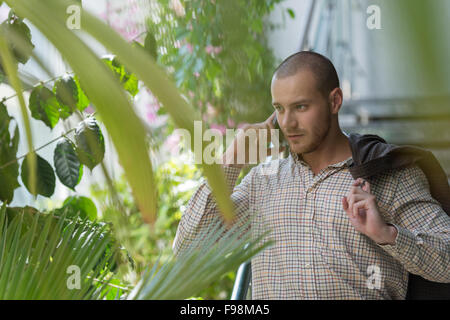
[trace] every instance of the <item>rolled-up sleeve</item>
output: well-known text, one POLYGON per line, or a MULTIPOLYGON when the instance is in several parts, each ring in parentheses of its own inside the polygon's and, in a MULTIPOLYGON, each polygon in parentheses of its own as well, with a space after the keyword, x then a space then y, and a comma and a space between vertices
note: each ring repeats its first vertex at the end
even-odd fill
POLYGON ((394 224, 398 232, 394 245, 379 245, 400 262, 408 272, 418 275, 431 281, 450 283, 450 218, 442 208, 439 202, 431 197, 428 181, 423 171, 416 165, 411 165, 398 171, 397 175, 397 189, 394 196, 392 209, 394 224))
MULTIPOLYGON (((200 185, 191 198, 188 203, 185 211, 182 215, 176 234, 173 246, 173 250, 176 255, 185 250, 192 247, 194 240, 206 235, 208 231, 217 220, 221 214, 213 196, 212 191, 206 179, 200 185)), ((235 186, 237 180, 242 169, 225 166, 223 168, 227 184, 231 192, 232 189, 231 199, 234 205, 235 213, 235 217, 233 224, 243 225, 248 219, 249 200, 255 171, 253 169, 244 177, 239 185, 235 186)))

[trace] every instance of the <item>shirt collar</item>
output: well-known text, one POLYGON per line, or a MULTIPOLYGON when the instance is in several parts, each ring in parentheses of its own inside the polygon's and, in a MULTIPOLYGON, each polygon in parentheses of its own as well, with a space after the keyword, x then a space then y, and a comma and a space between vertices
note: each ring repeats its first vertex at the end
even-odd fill
MULTIPOLYGON (((310 166, 303 160, 302 156, 295 153, 290 150, 289 152, 290 154, 290 156, 289 156, 295 164, 300 164, 303 166, 310 166)), ((344 160, 337 163, 332 164, 327 167, 329 167, 338 168, 346 166, 350 166, 352 164, 353 160, 352 156, 350 156, 350 157, 344 160)))

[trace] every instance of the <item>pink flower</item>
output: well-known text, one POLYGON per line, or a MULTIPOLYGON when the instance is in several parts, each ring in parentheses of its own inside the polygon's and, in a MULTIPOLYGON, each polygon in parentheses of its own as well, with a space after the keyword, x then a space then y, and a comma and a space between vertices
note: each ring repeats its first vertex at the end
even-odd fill
POLYGON ((197 78, 199 78, 200 74, 198 72, 194 72, 193 75, 197 78))
POLYGON ((221 52, 222 51, 222 47, 215 47, 211 45, 209 45, 205 47, 205 52, 206 50, 207 54, 213 54, 211 53, 217 54, 221 52))
POLYGON ((180 0, 171 0, 170 4, 170 8, 172 8, 177 16, 181 17, 185 16, 185 10, 182 3, 181 4, 180 0))
POLYGON ((172 155, 178 155, 179 151, 180 135, 175 132, 168 136, 168 137, 165 142, 165 146, 172 155))
POLYGON ((234 127, 235 126, 235 122, 231 119, 229 119, 228 118, 227 123, 229 127, 234 127))
POLYGON ((155 112, 151 111, 147 111, 146 116, 148 122, 151 123, 155 122, 155 121, 157 118, 157 114, 155 112))
POLYGON ((207 106, 207 110, 206 110, 209 117, 213 117, 217 115, 217 111, 208 101, 206 105, 207 106))
POLYGON ((205 47, 205 51, 209 54, 210 54, 214 51, 214 47, 211 45, 209 45, 205 47))
POLYGON ((88 107, 84 109, 84 112, 90 114, 94 113, 95 111, 95 110, 92 105, 89 105, 88 107))
POLYGON ((221 135, 224 135, 226 131, 226 127, 225 125, 217 124, 211 124, 210 127, 211 129, 215 129, 220 131, 221 135))
POLYGON ((186 45, 189 52, 192 53, 193 53, 193 46, 189 43, 186 44, 186 45))

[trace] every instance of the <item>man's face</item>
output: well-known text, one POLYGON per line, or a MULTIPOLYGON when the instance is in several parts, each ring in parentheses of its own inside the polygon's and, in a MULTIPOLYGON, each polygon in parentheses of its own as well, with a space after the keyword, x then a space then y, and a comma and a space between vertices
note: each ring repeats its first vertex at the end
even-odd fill
POLYGON ((286 139, 288 140, 291 151, 300 154, 308 153, 312 152, 318 148, 327 135, 331 125, 331 112, 329 102, 317 88, 316 79, 310 70, 303 70, 292 76, 281 79, 274 78, 271 85, 272 103, 277 112, 277 116, 280 127, 286 139))

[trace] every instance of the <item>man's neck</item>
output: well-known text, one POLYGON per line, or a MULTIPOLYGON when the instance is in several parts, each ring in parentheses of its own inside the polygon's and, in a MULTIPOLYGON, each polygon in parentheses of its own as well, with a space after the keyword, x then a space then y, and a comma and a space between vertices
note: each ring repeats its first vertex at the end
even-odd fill
POLYGON ((301 156, 304 161, 309 165, 315 175, 328 166, 342 161, 352 156, 350 144, 348 137, 343 133, 339 130, 339 134, 335 135, 332 139, 329 139, 323 143, 318 149, 311 153, 303 154, 301 156))

